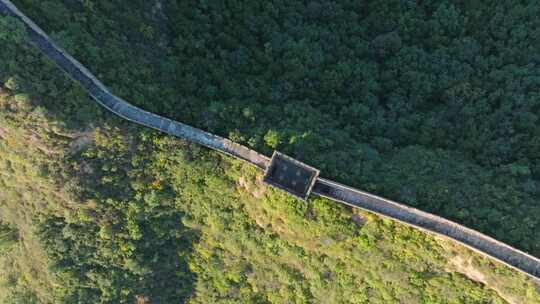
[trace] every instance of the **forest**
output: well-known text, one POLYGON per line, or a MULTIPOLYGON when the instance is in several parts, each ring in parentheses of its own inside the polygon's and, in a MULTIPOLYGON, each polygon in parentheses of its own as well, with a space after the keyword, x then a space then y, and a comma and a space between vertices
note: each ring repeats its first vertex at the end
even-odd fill
MULTIPOLYGON (((540 4, 530 1, 171 1, 53 1, 19 0, 13 2, 118 95, 143 108, 229 138, 269 155, 276 148, 320 169, 322 175, 456 221, 540 257, 540 128, 538 122, 540 75, 540 4)), ((536 303, 540 303, 540 293, 532 281, 461 247, 373 215, 349 209, 317 197, 303 202, 261 185, 260 174, 244 164, 205 149, 125 122, 104 110, 29 43, 20 24, 9 18, 0 18, 0 303, 536 303)))

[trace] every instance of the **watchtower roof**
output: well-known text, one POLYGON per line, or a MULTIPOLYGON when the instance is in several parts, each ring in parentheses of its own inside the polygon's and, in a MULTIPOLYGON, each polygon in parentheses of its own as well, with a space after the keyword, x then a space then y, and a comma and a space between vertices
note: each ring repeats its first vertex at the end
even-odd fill
POLYGON ((312 189, 319 174, 319 170, 305 164, 293 158, 279 152, 275 151, 272 157, 271 162, 266 171, 263 180, 266 183, 283 190, 286 191, 300 199, 306 200, 311 192, 312 189))

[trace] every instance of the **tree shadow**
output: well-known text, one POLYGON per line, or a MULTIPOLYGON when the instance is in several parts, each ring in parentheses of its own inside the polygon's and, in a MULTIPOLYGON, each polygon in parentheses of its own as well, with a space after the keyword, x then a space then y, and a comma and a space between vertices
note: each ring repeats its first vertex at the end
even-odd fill
POLYGON ((122 230, 118 229, 110 238, 104 239, 103 227, 97 227, 91 223, 87 224, 78 224, 68 223, 65 218, 50 216, 40 226, 39 237, 51 262, 49 271, 58 278, 61 285, 55 293, 66 303, 95 303, 99 302, 114 303, 131 303, 135 301, 142 303, 184 303, 192 294, 197 277, 189 270, 188 259, 199 236, 197 232, 182 225, 177 214, 172 214, 158 222, 153 221, 145 223, 143 235, 139 240, 132 242, 122 239, 122 230), (152 225, 159 225, 168 236, 156 232, 152 225))

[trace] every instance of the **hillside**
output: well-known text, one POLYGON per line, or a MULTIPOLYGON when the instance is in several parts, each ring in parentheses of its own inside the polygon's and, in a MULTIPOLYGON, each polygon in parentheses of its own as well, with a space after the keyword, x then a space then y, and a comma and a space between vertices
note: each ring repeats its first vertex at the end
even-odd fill
MULTIPOLYGON (((422 2, 421 6, 409 1, 352 1, 320 2, 278 1, 270 4, 265 1, 214 1, 210 3, 195 1, 96 1, 43 1, 23 0, 14 2, 61 45, 88 67, 118 95, 145 109, 232 139, 268 154, 275 148, 320 169, 325 176, 436 214, 473 228, 537 256, 540 252, 540 209, 537 203, 540 192, 540 136, 538 120, 539 36, 538 4, 518 4, 514 1, 422 2)), ((79 108, 79 116, 91 115, 83 108, 79 108)))
MULTIPOLYGON (((158 303, 187 298, 194 303, 233 301, 256 303, 311 302, 406 303, 538 303, 538 295, 532 283, 509 270, 475 256, 463 249, 394 223, 361 213, 356 214, 323 199, 314 199, 307 203, 299 202, 283 194, 262 187, 256 173, 237 162, 195 146, 122 122, 96 107, 83 92, 25 42, 24 35, 7 19, 2 19, 3 46, 0 59, 6 65, 0 72, 2 79, 0 132, 2 153, 2 220, 6 225, 2 246, 6 248, 2 262, 7 271, 2 280, 4 299, 26 303, 34 299, 44 302, 131 302, 136 298, 158 303), (16 233, 19 243, 11 241, 16 233)), ((119 36, 117 43, 128 43, 132 47, 113 54, 140 52, 142 57, 130 56, 130 60, 147 59, 152 43, 138 43, 136 35, 128 39, 119 36)), ((136 91, 121 91, 130 81, 119 78, 106 82, 126 97, 136 91)), ((277 131, 265 136, 265 145, 271 148, 273 139, 287 150, 277 131)), ((151 99, 157 91, 148 84, 148 91, 133 100, 151 99)), ((109 67, 109 73, 124 73, 137 63, 115 70, 109 67)), ((63 45, 76 54, 77 50, 64 41, 63 45)), ((90 6, 88 16, 100 16, 90 6)), ((442 161, 457 162, 458 157, 449 157, 442 161)), ((408 147, 416 154, 422 147, 408 147)), ((146 82, 143 75, 133 80, 146 82)), ((101 59, 111 60, 110 56, 97 56, 101 59)), ((509 221, 518 221, 509 213, 509 221)), ((76 20, 86 19, 76 13, 76 20)), ((57 7, 46 12, 59 12, 57 7)))

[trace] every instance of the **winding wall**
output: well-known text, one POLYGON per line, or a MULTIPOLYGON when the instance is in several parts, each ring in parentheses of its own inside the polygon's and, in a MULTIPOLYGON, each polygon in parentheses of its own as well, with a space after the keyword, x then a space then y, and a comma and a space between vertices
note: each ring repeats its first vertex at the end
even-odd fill
MULTIPOLYGON (((82 85, 97 102, 108 110, 125 119, 216 150, 244 160, 262 169, 266 169, 269 163, 269 158, 255 151, 224 138, 173 120, 162 117, 134 106, 113 94, 89 71, 80 63, 59 47, 31 20, 22 13, 8 0, 0 0, 0 13, 12 16, 23 22, 33 43, 48 57, 73 79, 82 85)), ((437 216, 352 188, 319 177, 312 191, 316 194, 354 207, 361 208, 396 220, 401 222, 454 240, 484 255, 495 259, 536 279, 540 279, 540 259, 534 257, 478 232, 437 216)))
POLYGON ((53 42, 38 26, 15 7, 11 2, 6 0, 0 2, 0 11, 4 14, 16 17, 25 24, 31 39, 41 51, 53 61, 73 79, 80 83, 97 102, 105 108, 123 118, 141 125, 155 129, 220 151, 247 161, 263 169, 268 165, 269 159, 265 156, 243 146, 224 138, 167 118, 156 115, 134 106, 113 94, 90 72, 79 62, 53 42))

